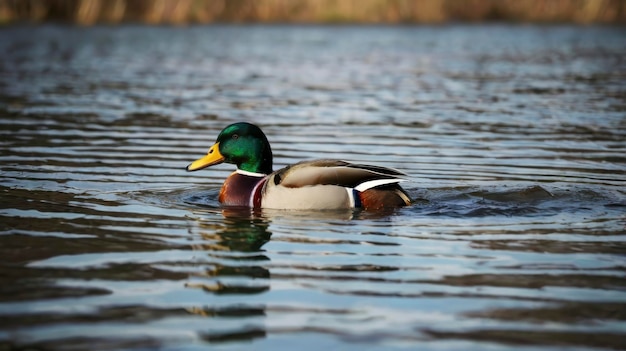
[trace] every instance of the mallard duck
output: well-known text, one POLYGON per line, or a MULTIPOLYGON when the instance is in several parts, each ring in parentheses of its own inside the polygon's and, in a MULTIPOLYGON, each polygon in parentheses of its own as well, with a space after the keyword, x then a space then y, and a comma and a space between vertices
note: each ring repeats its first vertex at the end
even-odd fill
POLYGON ((338 209, 361 208, 370 210, 411 205, 411 200, 405 190, 400 187, 399 183, 406 180, 404 173, 390 168, 352 163, 338 160, 324 159, 300 162, 273 172, 273 156, 267 137, 258 126, 249 123, 242 122, 229 125, 221 131, 214 145, 210 147, 207 155, 193 162, 186 167, 186 171, 195 171, 225 162, 236 165, 237 169, 225 181, 219 194, 219 200, 223 205, 256 208, 281 209, 338 209))

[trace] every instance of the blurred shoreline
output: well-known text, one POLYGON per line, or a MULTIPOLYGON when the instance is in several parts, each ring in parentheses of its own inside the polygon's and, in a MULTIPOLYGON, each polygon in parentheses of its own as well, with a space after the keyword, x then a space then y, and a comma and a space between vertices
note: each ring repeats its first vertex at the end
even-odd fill
POLYGON ((406 0, 188 0, 0 0, 0 24, 4 25, 13 23, 26 22, 36 23, 47 22, 75 23, 80 25, 134 23, 179 25, 213 23, 278 23, 319 24, 434 24, 452 22, 501 22, 524 23, 626 24, 626 1, 622 0, 406 0))

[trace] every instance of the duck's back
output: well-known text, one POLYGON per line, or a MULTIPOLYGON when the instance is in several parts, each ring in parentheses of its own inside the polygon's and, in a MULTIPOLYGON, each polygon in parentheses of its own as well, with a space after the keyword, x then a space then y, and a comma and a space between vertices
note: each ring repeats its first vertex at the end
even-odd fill
POLYGON ((410 198, 398 183, 405 180, 402 173, 396 170, 383 167, 354 164, 337 160, 313 160, 299 163, 282 169, 270 175, 262 190, 262 207, 277 209, 337 209, 356 208, 375 209, 404 206, 411 203, 410 198))

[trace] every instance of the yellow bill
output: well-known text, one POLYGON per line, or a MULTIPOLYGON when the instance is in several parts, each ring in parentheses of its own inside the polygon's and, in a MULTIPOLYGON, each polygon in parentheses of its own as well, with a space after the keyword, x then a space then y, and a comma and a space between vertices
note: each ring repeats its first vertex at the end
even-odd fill
POLYGON ((193 162, 186 167, 186 171, 194 171, 198 170, 214 165, 224 162, 224 157, 219 151, 219 142, 213 145, 209 150, 207 155, 193 162))

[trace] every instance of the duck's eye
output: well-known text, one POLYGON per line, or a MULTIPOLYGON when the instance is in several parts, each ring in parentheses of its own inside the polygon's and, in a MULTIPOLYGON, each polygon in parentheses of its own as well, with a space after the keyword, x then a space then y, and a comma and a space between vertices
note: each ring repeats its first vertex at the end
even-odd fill
POLYGON ((239 135, 237 134, 233 134, 232 137, 233 140, 237 140, 239 137, 239 135))

